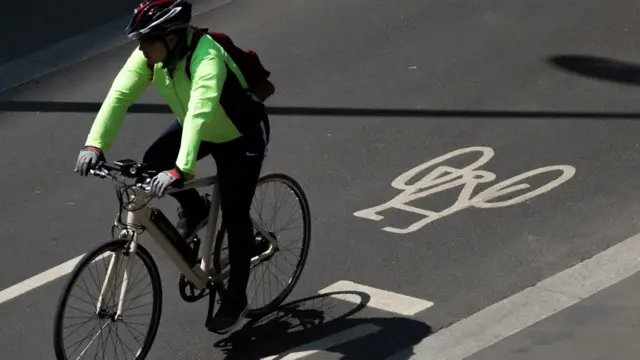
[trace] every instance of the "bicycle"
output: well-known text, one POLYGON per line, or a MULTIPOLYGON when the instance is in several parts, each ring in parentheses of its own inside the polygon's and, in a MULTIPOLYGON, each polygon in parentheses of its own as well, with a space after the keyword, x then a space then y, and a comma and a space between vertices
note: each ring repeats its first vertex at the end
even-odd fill
MULTIPOLYGON (((125 348, 136 357, 124 356, 129 359, 142 360, 146 358, 156 337, 162 311, 162 284, 157 265, 150 253, 139 241, 139 236, 147 231, 180 271, 179 289, 182 299, 188 302, 195 302, 209 295, 207 319, 211 319, 216 302, 216 294, 221 295, 225 288, 225 281, 229 278, 228 256, 223 256, 223 242, 226 232, 223 220, 217 229, 220 201, 217 175, 190 180, 179 186, 173 186, 168 189, 169 193, 212 186, 212 198, 208 220, 198 230, 207 229, 203 242, 197 234, 189 241, 184 240, 160 209, 148 206, 153 199, 149 189, 149 181, 156 173, 146 169, 145 165, 129 159, 112 162, 103 162, 90 172, 93 176, 112 179, 116 187, 120 208, 113 226, 111 239, 97 246, 77 263, 65 284, 57 306, 54 324, 54 347, 57 360, 81 359, 95 342, 97 351, 94 359, 98 358, 98 351, 102 348, 103 356, 110 349, 103 338, 107 326, 110 336, 114 326, 119 340, 118 327, 122 322, 133 336, 132 328, 144 337, 142 345, 136 337, 138 349, 135 353, 129 346, 125 348), (63 317, 68 309, 71 291, 76 283, 92 283, 100 292, 95 304, 85 301, 92 309, 84 312, 99 320, 98 330, 83 338, 72 354, 76 352, 88 338, 89 342, 77 357, 68 355, 63 343, 67 337, 63 337, 64 330, 70 327, 80 329, 92 319, 70 325, 65 323, 63 317), (124 302, 128 292, 138 280, 132 276, 136 256, 140 259, 144 268, 149 272, 152 299, 151 318, 146 335, 135 328, 124 323, 124 319, 136 318, 143 314, 123 315, 125 311, 140 308, 131 306, 138 300, 124 302), (105 259, 103 265, 106 273, 102 284, 94 277, 88 282, 78 280, 84 269, 105 259), (111 297, 107 298, 109 285, 119 278, 115 269, 126 260, 126 264, 118 299, 115 303, 117 285, 110 291, 111 297), (136 179, 133 185, 128 185, 125 179, 136 179), (127 211, 126 222, 122 221, 123 210, 127 211), (114 236, 117 229, 121 230, 119 236, 114 236)), ((279 173, 268 173, 260 176, 256 189, 256 195, 260 186, 271 183, 284 184, 294 195, 301 210, 303 221, 303 235, 300 256, 292 275, 281 292, 264 306, 253 308, 251 303, 246 318, 258 318, 275 310, 289 295, 297 283, 306 262, 310 244, 310 211, 306 196, 301 187, 292 177, 279 173)), ((251 215, 255 231, 254 239, 256 250, 251 260, 252 272, 255 276, 256 267, 271 261, 282 249, 276 232, 267 230, 261 215, 257 217, 251 215)), ((118 346, 114 343, 113 348, 118 359, 118 346)), ((140 323, 128 322, 137 327, 140 323)), ((119 345, 124 353, 125 346, 119 345)))

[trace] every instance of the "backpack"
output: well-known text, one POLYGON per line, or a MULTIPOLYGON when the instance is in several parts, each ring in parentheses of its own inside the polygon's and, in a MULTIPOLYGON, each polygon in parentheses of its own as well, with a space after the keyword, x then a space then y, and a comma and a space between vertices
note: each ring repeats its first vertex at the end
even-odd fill
POLYGON ((198 28, 194 27, 193 37, 191 41, 190 50, 186 60, 186 74, 191 81, 191 73, 190 69, 191 59, 194 51, 197 46, 201 36, 208 35, 217 43, 222 46, 239 68, 246 80, 250 88, 250 91, 262 101, 263 101, 275 93, 275 87, 272 82, 268 80, 270 73, 262 64, 256 52, 252 50, 246 51, 236 46, 228 35, 224 33, 210 31, 206 28, 198 28))

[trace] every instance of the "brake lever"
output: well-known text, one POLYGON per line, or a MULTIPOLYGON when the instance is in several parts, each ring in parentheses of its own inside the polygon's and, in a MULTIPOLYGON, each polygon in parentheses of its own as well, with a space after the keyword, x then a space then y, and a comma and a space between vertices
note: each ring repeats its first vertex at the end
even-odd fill
POLYGON ((137 187, 145 191, 150 192, 151 188, 150 184, 151 180, 150 178, 147 178, 144 182, 135 184, 137 187))
POLYGON ((113 177, 109 174, 109 172, 104 169, 97 170, 93 169, 90 169, 89 171, 92 175, 97 176, 104 179, 104 178, 109 177, 109 178, 113 177))

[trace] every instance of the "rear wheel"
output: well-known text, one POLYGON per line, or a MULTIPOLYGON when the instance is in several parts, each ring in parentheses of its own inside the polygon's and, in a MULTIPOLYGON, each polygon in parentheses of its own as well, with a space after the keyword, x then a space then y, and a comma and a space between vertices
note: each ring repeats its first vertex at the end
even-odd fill
POLYGON ((145 359, 154 341, 160 322, 162 302, 161 278, 153 258, 143 246, 137 244, 135 253, 129 253, 129 240, 112 240, 97 247, 82 258, 76 266, 65 285, 56 310, 54 328, 54 345, 57 360, 80 359, 130 359, 141 360, 145 359), (125 270, 129 266, 128 283, 121 319, 116 317, 125 270), (98 308, 98 300, 104 287, 102 302, 98 308), (105 278, 108 273, 110 281, 105 286, 105 278), (134 338, 128 342, 124 341, 127 337, 134 338), (144 277, 145 272, 149 278, 144 277))
MULTIPOLYGON (((263 316, 275 310, 289 295, 298 281, 305 265, 309 250, 311 233, 311 221, 309 203, 300 184, 288 175, 276 173, 262 175, 258 182, 251 209, 251 216, 256 221, 276 240, 273 244, 256 229, 254 229, 254 237, 256 248, 253 259, 272 247, 273 253, 253 266, 247 288, 249 307, 247 318, 253 318, 263 316), (278 208, 288 203, 295 207, 281 215, 277 214, 278 208), (278 220, 283 220, 284 225, 278 226, 278 220), (283 276, 282 281, 271 277, 283 276), (267 211, 273 209, 274 213, 270 216, 267 211), (286 196, 291 196, 291 201, 287 201, 286 196), (289 243, 286 239, 293 239, 289 243)), ((214 249, 213 263, 215 269, 218 273, 228 268, 228 245, 224 221, 218 233, 214 249)))

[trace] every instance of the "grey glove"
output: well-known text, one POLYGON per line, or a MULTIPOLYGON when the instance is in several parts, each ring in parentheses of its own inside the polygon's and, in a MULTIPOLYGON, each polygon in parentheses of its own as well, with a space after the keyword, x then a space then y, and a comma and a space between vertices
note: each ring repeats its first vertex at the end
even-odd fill
POLYGON ((151 181, 150 185, 150 189, 153 195, 157 197, 161 197, 165 195, 166 192, 170 185, 174 183, 183 179, 183 173, 178 169, 171 169, 173 170, 164 171, 154 177, 151 181))
POLYGON ((80 151, 74 171, 75 172, 79 172, 81 176, 88 176, 89 170, 94 168, 99 162, 104 160, 104 156, 102 150, 96 147, 90 146, 86 146, 80 151))

